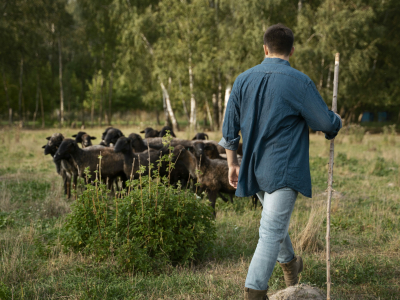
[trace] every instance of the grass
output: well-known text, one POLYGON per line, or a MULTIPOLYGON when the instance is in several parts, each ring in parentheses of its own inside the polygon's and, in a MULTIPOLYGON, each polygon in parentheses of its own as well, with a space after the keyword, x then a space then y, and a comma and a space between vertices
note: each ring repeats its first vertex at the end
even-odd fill
MULTIPOLYGON (((235 198, 233 204, 217 201, 217 238, 214 250, 207 259, 191 266, 170 266, 160 270, 158 275, 147 275, 121 271, 112 257, 100 263, 89 256, 84 256, 79 253, 66 253, 59 242, 58 233, 73 201, 63 197, 61 179, 57 176, 51 157, 44 156, 42 147, 46 142, 45 137, 60 130, 22 130, 5 128, 0 131, 0 257, 0 299, 206 299, 242 299, 242 291, 249 264, 257 243, 261 211, 252 209, 250 199, 235 198)), ((391 136, 389 141, 382 135, 366 134, 361 141, 350 135, 338 136, 335 148, 335 162, 334 177, 336 190, 332 204, 332 276, 334 299, 399 299, 400 289, 400 176, 398 168, 400 164, 399 138, 391 136)), ((313 183, 313 199, 298 196, 289 231, 297 253, 303 256, 306 266, 301 276, 301 282, 314 284, 325 290, 325 212, 327 169, 329 145, 322 135, 310 136, 310 160, 313 183)), ((284 288, 283 273, 277 265, 270 282, 270 292, 284 288)), ((93 128, 86 131, 99 139, 104 128, 93 128)), ((120 127, 125 134, 140 131, 138 127, 120 127)), ((192 138, 193 133, 179 131, 178 138, 192 138)), ((80 130, 62 129, 62 133, 68 137, 80 130)), ((208 133, 211 139, 219 140, 220 132, 208 133)))

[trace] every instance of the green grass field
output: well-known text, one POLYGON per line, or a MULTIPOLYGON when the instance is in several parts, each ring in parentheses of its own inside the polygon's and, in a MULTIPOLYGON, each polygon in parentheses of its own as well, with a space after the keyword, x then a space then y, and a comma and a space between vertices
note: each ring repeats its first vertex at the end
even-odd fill
MULTIPOLYGON (((190 266, 172 266, 159 270, 158 275, 146 275, 122 271, 112 258, 99 263, 89 256, 84 256, 79 253, 66 253, 59 241, 58 233, 73 201, 65 198, 62 192, 62 184, 50 156, 44 156, 42 147, 46 142, 45 137, 60 131, 68 138, 79 130, 70 129, 22 130, 3 128, 0 132, 0 241, 0 299, 243 299, 242 293, 249 263, 257 243, 261 209, 251 209, 251 200, 247 198, 234 198, 234 204, 217 201, 217 238, 214 249, 207 259, 190 266)), ((349 135, 339 135, 336 140, 335 153, 334 187, 336 191, 332 204, 332 278, 334 299, 400 299, 400 150, 400 138, 390 133, 364 136, 353 132, 349 135)), ((305 269, 301 276, 301 281, 326 289, 325 245, 326 187, 329 144, 322 135, 312 134, 310 138, 310 160, 313 183, 313 199, 299 196, 291 221, 290 232, 297 253, 302 255, 305 261, 305 269)), ((284 288, 283 273, 277 265, 270 283, 270 293, 284 288)), ((103 129, 93 128, 85 131, 99 139, 103 129)), ((140 131, 138 127, 120 127, 125 134, 140 131)), ((192 138, 188 132, 179 132, 178 138, 192 138)), ((210 138, 218 140, 220 133, 210 133, 210 138)))

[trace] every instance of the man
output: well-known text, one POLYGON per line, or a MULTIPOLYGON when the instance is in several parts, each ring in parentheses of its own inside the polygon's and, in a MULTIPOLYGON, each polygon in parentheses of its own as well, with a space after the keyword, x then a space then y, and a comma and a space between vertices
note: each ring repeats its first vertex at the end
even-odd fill
POLYGON ((292 31, 281 23, 268 28, 264 35, 264 46, 265 58, 263 62, 238 76, 234 83, 227 107, 223 127, 223 137, 219 144, 226 149, 229 168, 229 183, 237 189, 236 196, 243 197, 257 194, 263 206, 259 232, 259 240, 249 268, 245 284, 245 300, 267 300, 268 282, 277 260, 283 269, 286 286, 298 284, 298 274, 304 269, 301 257, 295 256, 288 232, 290 218, 298 192, 307 197, 311 197, 311 179, 309 167, 309 141, 308 126, 317 131, 323 131, 328 140, 336 136, 342 125, 340 117, 328 109, 313 83, 308 76, 290 67, 289 58, 294 52, 292 31), (243 156, 241 166, 239 168, 236 151, 240 140, 239 130, 243 139, 243 156))

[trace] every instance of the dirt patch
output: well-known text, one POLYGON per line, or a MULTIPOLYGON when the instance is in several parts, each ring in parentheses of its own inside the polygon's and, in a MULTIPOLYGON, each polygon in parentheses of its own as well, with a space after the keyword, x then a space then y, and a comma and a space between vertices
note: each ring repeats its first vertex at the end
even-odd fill
POLYGON ((299 284, 299 285, 289 287, 285 289, 280 291, 269 297, 270 300, 325 300, 326 298, 325 294, 319 289, 318 288, 303 284, 299 284))

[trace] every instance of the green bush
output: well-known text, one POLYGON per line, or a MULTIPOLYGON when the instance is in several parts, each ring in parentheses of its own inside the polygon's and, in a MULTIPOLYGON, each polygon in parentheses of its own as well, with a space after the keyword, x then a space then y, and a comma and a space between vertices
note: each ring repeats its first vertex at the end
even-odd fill
POLYGON ((180 186, 176 188, 169 185, 167 178, 160 178, 155 170, 152 177, 144 176, 137 180, 128 181, 126 190, 117 193, 114 198, 110 197, 105 185, 96 180, 91 184, 86 185, 86 190, 80 195, 72 206, 71 210, 61 231, 61 241, 66 248, 92 255, 99 261, 113 256, 122 268, 143 272, 155 272, 164 266, 171 264, 185 264, 202 258, 211 248, 216 235, 216 228, 212 208, 204 201, 199 201, 194 193, 188 190, 182 190, 180 186))

